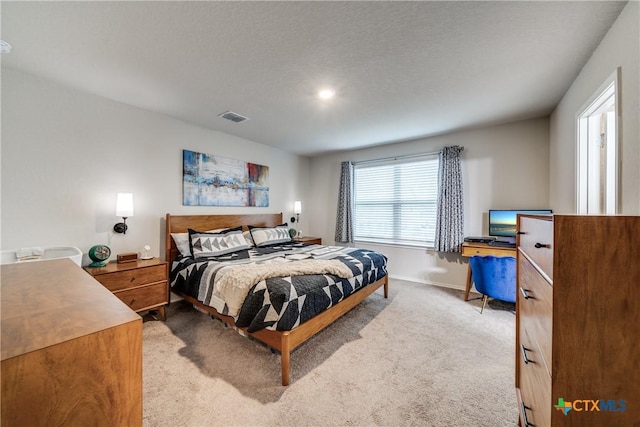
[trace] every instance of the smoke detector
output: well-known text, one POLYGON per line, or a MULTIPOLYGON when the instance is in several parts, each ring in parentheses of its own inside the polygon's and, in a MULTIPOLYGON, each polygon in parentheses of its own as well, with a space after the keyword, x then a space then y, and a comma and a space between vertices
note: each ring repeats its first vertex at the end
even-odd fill
POLYGON ((227 111, 223 113, 218 115, 220 117, 231 121, 235 123, 240 123, 244 121, 249 120, 249 118, 236 113, 229 111, 227 111))

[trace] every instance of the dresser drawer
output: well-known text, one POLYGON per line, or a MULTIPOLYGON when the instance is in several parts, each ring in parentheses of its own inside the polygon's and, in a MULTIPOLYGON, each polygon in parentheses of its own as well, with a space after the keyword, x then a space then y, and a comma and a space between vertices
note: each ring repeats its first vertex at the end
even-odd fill
POLYGON ((135 311, 138 311, 168 303, 167 286, 167 281, 162 281, 164 282, 155 283, 151 285, 122 291, 113 294, 135 311))
POLYGON ((520 344, 528 350, 523 354, 522 349, 519 349, 520 353, 518 360, 520 377, 518 382, 520 389, 521 402, 520 411, 526 413, 527 420, 531 425, 540 426, 551 426, 551 377, 549 376, 542 360, 540 352, 536 348, 535 343, 528 336, 526 330, 521 327, 520 334, 520 344), (525 355, 528 362, 525 362, 525 355))
POLYGON ((519 271, 518 282, 518 306, 521 329, 525 329, 529 337, 539 349, 544 360, 544 364, 550 376, 552 373, 551 367, 552 307, 553 289, 548 283, 525 257, 520 256, 518 260, 518 267, 519 271))
POLYGON ((553 221, 542 219, 526 217, 520 217, 519 230, 519 246, 520 250, 527 254, 546 275, 553 280, 553 221))
POLYGON ((112 292, 126 289, 150 283, 166 280, 166 265, 156 265, 158 266, 153 266, 128 270, 124 270, 111 273, 98 275, 94 276, 96 279, 112 292))

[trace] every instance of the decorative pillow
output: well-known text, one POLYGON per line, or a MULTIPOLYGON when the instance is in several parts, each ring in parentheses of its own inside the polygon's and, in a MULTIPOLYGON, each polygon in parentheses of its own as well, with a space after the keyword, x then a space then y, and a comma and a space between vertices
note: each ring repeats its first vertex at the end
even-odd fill
POLYGON ((255 244, 251 235, 251 232, 249 231, 244 231, 243 234, 244 237, 247 242, 247 243, 250 248, 255 246, 255 244))
POLYGON ((255 246, 260 247, 275 244, 289 242, 291 241, 288 224, 285 223, 272 228, 262 228, 250 226, 249 227, 255 246))
POLYGON ((241 227, 236 229, 231 229, 218 233, 201 233, 189 228, 189 235, 191 250, 194 258, 202 258, 223 255, 248 249, 249 247, 242 233, 241 227))
MULTIPOLYGON (((170 233, 175 243, 178 250, 182 256, 191 256, 191 251, 189 237, 189 233, 170 233)), ((223 229, 218 229, 206 231, 205 233, 219 233, 230 229, 226 228, 221 228, 223 229)))

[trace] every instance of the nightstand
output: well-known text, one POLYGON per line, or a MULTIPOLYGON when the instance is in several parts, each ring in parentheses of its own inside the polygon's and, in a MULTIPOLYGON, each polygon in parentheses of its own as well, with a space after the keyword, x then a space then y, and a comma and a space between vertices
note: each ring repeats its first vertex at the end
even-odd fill
POLYGON ((303 236, 301 237, 294 238, 295 243, 296 242, 308 244, 314 244, 321 245, 322 243, 322 239, 318 237, 303 236))
POLYGON ((103 267, 83 267, 86 271, 132 309, 137 312, 157 309, 162 319, 166 321, 165 305, 169 303, 168 272, 168 263, 156 258, 148 260, 138 260, 134 262, 120 263, 112 262, 103 267))

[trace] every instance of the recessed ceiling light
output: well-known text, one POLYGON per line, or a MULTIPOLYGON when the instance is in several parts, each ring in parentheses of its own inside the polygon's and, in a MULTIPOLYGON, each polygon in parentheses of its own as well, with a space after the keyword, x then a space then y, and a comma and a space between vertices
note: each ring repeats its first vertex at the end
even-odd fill
POLYGON ((3 53, 9 53, 11 50, 12 46, 8 43, 2 40, 0 40, 0 52, 3 53))
POLYGON ((322 99, 329 99, 333 98, 335 94, 335 90, 331 89, 323 89, 318 92, 318 96, 322 99))

